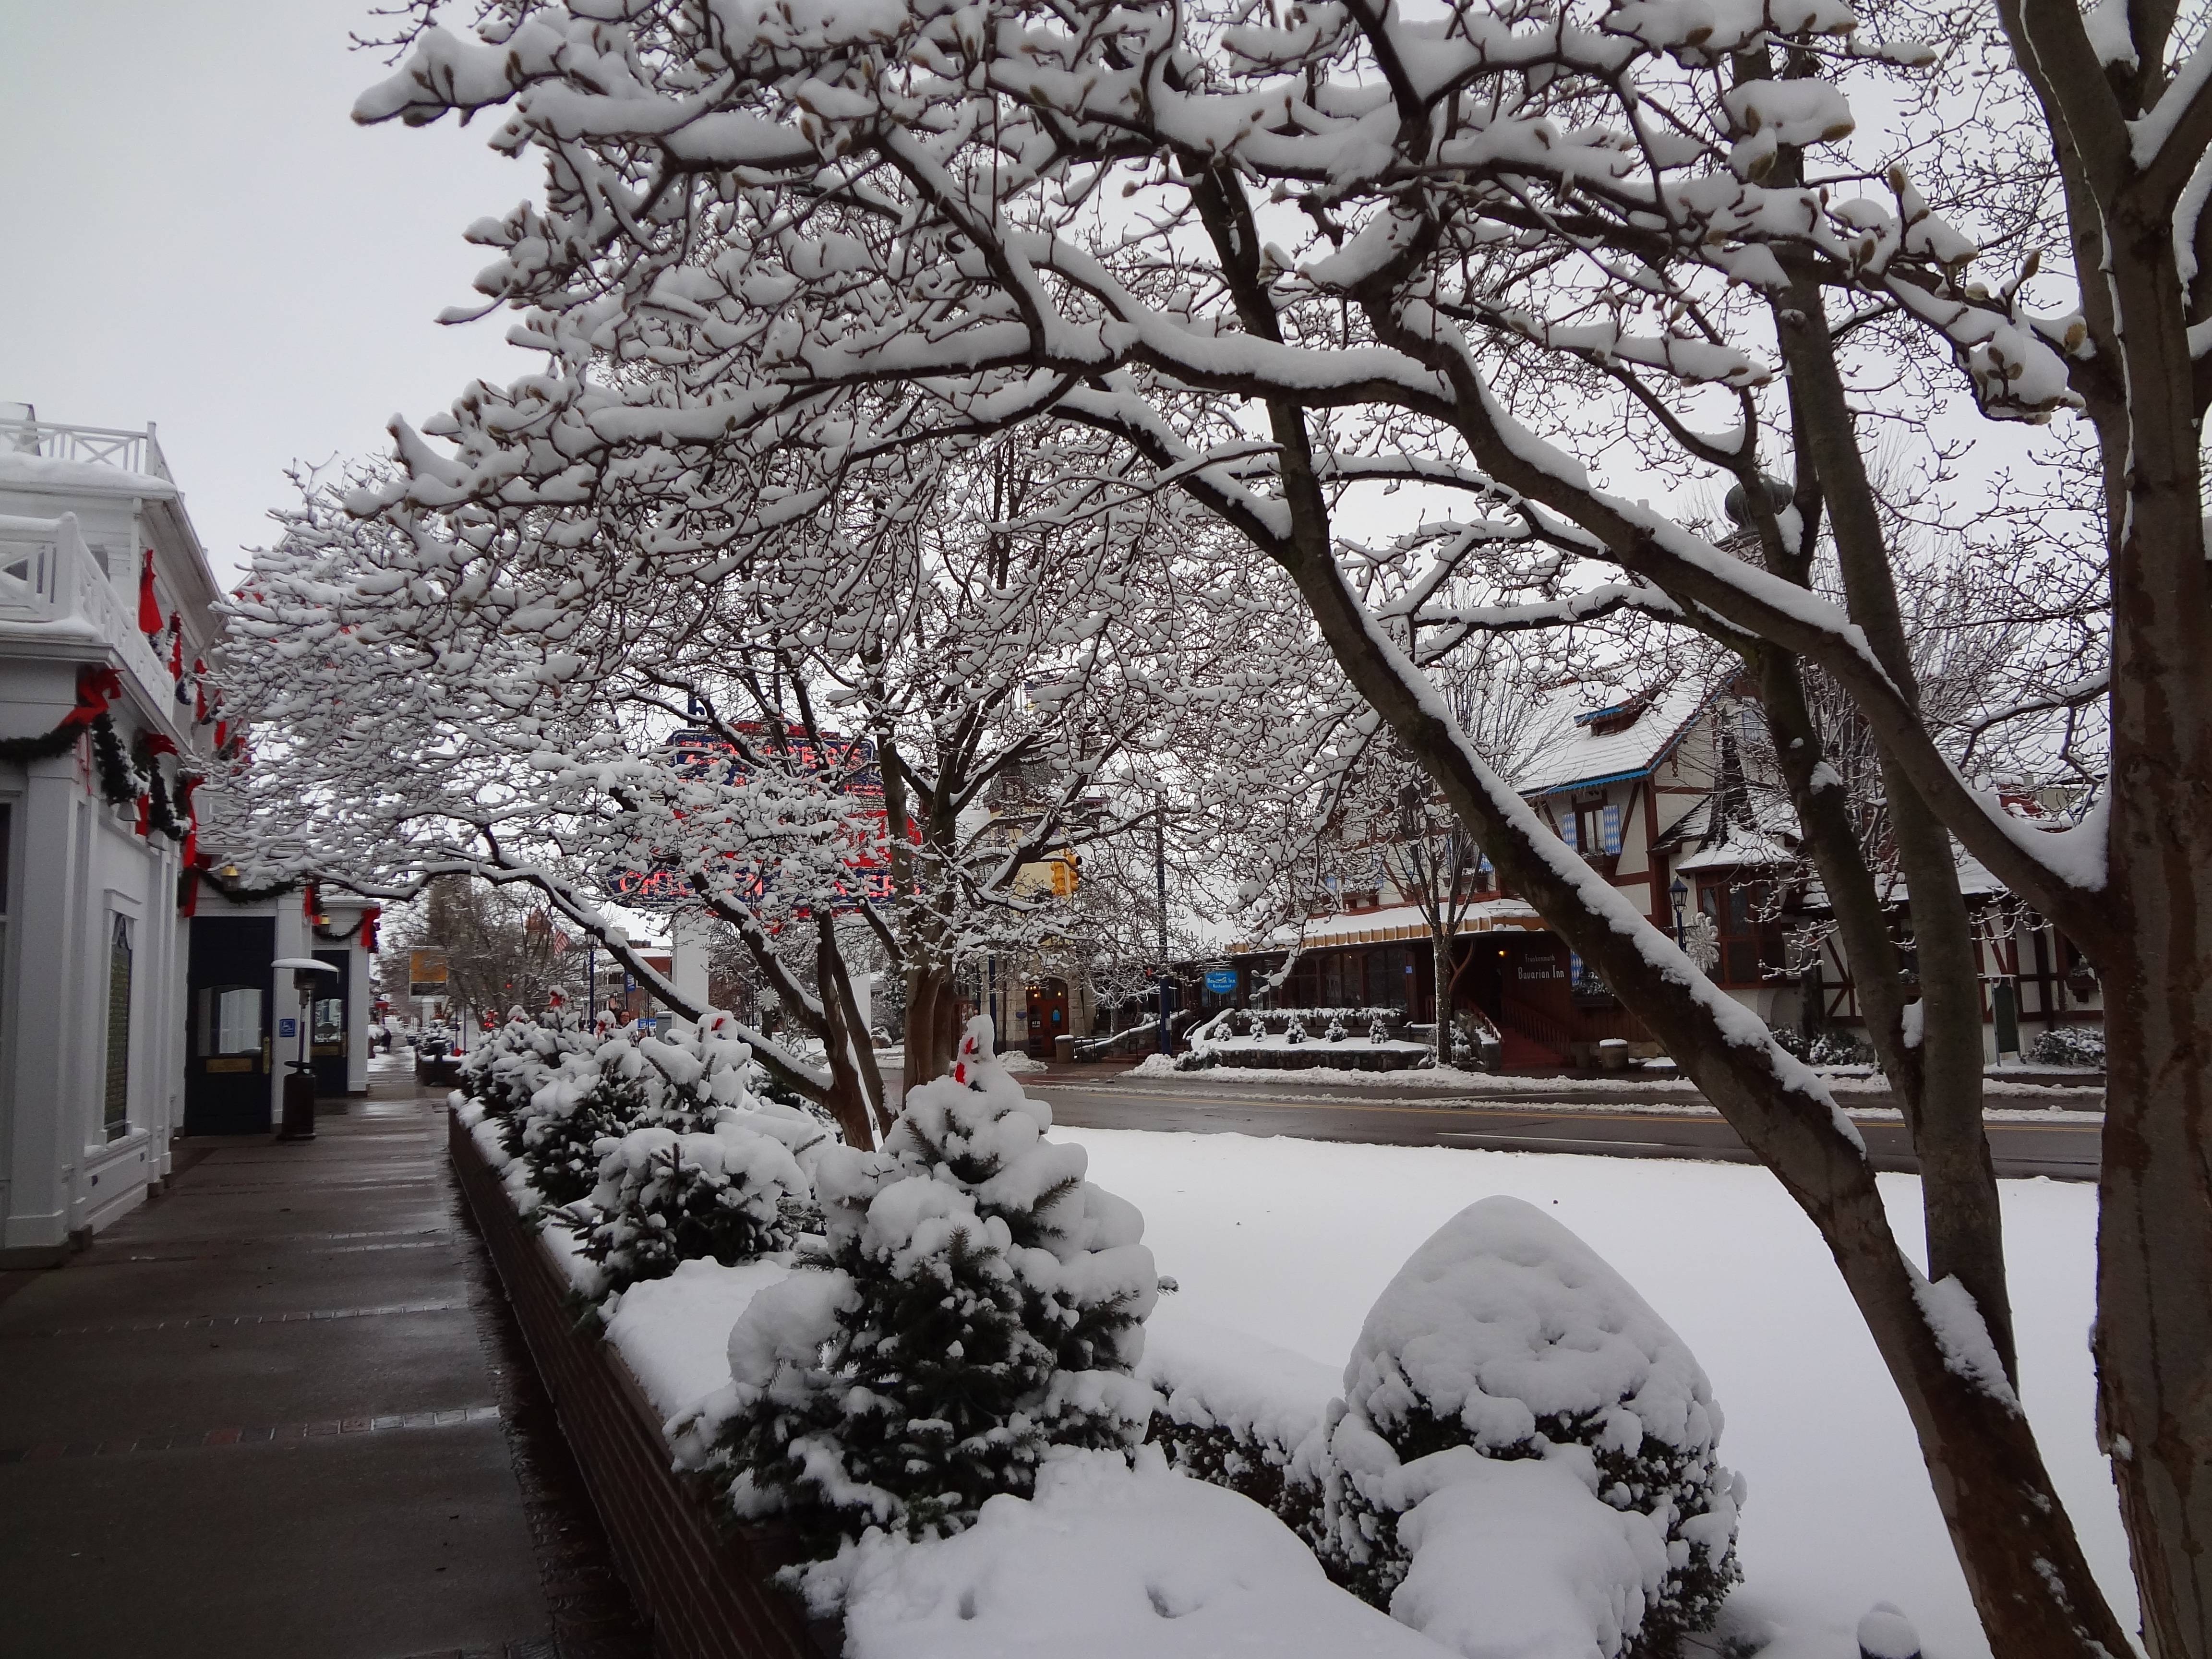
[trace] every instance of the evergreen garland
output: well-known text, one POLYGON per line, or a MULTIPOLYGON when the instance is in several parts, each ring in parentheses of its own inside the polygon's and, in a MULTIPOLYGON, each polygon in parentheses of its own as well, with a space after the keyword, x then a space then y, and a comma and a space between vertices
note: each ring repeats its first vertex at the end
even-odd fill
POLYGON ((46 733, 31 737, 0 738, 0 761, 20 763, 58 757, 72 750, 85 728, 83 723, 71 716, 46 733))
POLYGON ((134 769, 148 780, 146 792, 149 801, 148 820, 150 829, 181 843, 187 832, 185 824, 178 818, 167 781, 153 748, 143 733, 134 745, 131 757, 134 769))
POLYGON ((91 721, 94 757, 101 797, 111 806, 134 806, 140 793, 136 771, 109 715, 103 712, 91 721))

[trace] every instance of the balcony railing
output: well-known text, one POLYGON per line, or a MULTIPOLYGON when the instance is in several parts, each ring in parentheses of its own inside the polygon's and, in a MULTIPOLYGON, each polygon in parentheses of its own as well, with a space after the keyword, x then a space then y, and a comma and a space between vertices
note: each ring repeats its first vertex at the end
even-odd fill
POLYGON ((144 432, 78 426, 28 419, 0 419, 0 451, 109 465, 122 471, 148 475, 173 483, 150 422, 144 432))
POLYGON ((111 648, 136 682, 150 708, 167 712, 173 695, 173 684, 159 653, 136 629, 136 597, 120 592, 82 538, 73 514, 54 521, 0 516, 0 635, 16 634, 21 624, 38 624, 40 633, 67 634, 111 648))

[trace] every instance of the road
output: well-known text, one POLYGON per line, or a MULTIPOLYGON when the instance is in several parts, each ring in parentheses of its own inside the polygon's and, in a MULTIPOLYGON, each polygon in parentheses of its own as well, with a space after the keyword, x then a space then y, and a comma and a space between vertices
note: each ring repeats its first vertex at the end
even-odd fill
MULTIPOLYGON (((1733 1130, 1718 1117, 1579 1107, 1529 1098, 1400 1101, 1239 1085, 1215 1087, 1130 1080, 1070 1083, 1055 1079, 1024 1079, 1029 1091, 1051 1103, 1055 1121, 1073 1127, 1230 1133, 1379 1144, 1755 1162, 1733 1130)), ((2093 1121, 2007 1122, 1988 1125, 1996 1172, 2000 1176, 2094 1180, 2101 1127, 2093 1121)), ((1859 1123, 1877 1169, 1911 1172, 1917 1170, 1902 1123, 1893 1119, 1859 1123)))

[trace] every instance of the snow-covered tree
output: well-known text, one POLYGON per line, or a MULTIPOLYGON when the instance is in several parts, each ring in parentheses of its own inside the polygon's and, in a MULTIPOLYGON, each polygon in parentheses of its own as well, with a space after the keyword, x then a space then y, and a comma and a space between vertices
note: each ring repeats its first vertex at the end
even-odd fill
MULTIPOLYGON (((546 159, 545 196, 469 231, 495 256, 478 283, 548 356, 544 375, 471 397, 443 447, 401 434, 416 495, 574 501, 577 471, 749 455, 827 478, 922 439, 1041 420, 1115 440, 1116 471, 1199 502, 1293 582, 1339 664, 1498 868, 1663 1042, 1820 1226, 1907 1405, 1991 1643, 2004 1652, 2114 1654, 2125 1645, 2017 1407, 1998 1211, 1980 1115, 1979 994, 1952 837, 2083 948, 2104 974, 2112 1045, 2097 1329, 2101 1417, 2133 1547, 2147 1641, 2160 1659, 2212 1652, 2212 1420, 2196 1407, 2211 1375, 2212 819, 2197 808, 2212 751, 2197 336, 2212 304, 2201 216, 2212 111, 2204 22, 2166 9, 2002 0, 1989 14, 1662 0, 1401 9, 1342 0, 1261 14, 1243 4, 789 5, 738 13, 678 0, 608 6, 495 0, 470 39, 419 15, 410 57, 356 108, 366 121, 497 111, 496 144, 546 159), (1547 830, 1463 738, 1427 671, 1473 636, 1629 609, 1717 640, 1746 662, 1922 1165, 1931 1289, 1891 1232, 1858 1139, 1815 1080, 1547 830), (2045 697, 2107 709, 2110 782, 2079 827, 2051 834, 2014 820, 1923 718, 1868 453, 1885 429, 1924 435, 1975 419, 2017 466, 2090 489, 2042 521, 2109 581, 2111 660, 2045 697), (1898 863, 1911 889, 1920 995, 1909 999, 1881 902, 1806 706, 1809 671, 1831 678, 1874 735, 1898 863), (1395 559, 1347 556, 1376 495, 1396 488, 1433 504, 1440 531, 1395 559), (1754 536, 1723 549, 1680 489, 1695 477, 1730 484, 1754 536), (682 369, 627 382, 586 373, 599 356, 682 369), (2014 432, 2073 410, 2055 436, 2014 432), (1825 549, 1840 592, 1814 586, 1825 549)), ((2020 502, 1938 441, 1934 480, 1967 531, 2020 502)))
POLYGON ((1131 1376, 1158 1285, 1135 1208, 1085 1182, 1084 1150, 1046 1139, 1050 1109, 1027 1097, 992 1055, 989 1021, 969 1022, 952 1073, 914 1090, 881 1153, 834 1148, 816 1164, 816 1190, 828 1224, 827 1260, 761 1293, 741 1316, 730 1341, 737 1409, 720 1431, 739 1514, 785 1513, 823 1555, 872 1526, 922 1536, 961 1529, 990 1495, 1031 1491, 1039 1460, 1054 1445, 1108 1449, 1135 1445, 1149 1420, 1154 1395, 1131 1376))

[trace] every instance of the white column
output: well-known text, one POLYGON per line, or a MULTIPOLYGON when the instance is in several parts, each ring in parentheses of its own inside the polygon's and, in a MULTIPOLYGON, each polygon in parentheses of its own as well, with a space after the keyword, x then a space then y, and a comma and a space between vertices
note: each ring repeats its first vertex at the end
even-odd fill
POLYGON ((16 961, 9 1031, 12 1091, 4 1170, 9 1185, 0 1248, 36 1248, 60 1244, 67 1237, 68 1182, 76 1160, 68 1146, 80 1133, 70 1097, 81 1013, 70 992, 77 972, 83 875, 79 817, 82 808, 71 756, 28 765, 15 849, 24 873, 20 911, 15 920, 16 961))
POLYGON ((697 919, 678 913, 672 918, 672 981, 678 994, 696 1007, 705 1009, 708 1000, 708 931, 697 919))

